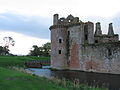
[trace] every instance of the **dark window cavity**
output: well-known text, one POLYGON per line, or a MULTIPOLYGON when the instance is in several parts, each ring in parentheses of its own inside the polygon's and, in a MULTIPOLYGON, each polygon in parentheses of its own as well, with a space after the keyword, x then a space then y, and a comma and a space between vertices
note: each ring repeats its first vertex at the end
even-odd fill
POLYGON ((62 43, 62 39, 59 39, 59 43, 62 43))
POLYGON ((95 43, 98 43, 98 40, 95 40, 95 43))
POLYGON ((59 50, 58 53, 61 54, 61 50, 59 50))
POLYGON ((111 56, 112 54, 112 53, 111 49, 108 49, 108 56, 111 56))
POLYGON ((68 31, 68 35, 70 35, 70 31, 68 31))
POLYGON ((85 25, 84 30, 84 36, 85 38, 84 39, 87 44, 88 42, 88 25, 85 25))
POLYGON ((85 35, 85 40, 88 40, 88 35, 85 35))

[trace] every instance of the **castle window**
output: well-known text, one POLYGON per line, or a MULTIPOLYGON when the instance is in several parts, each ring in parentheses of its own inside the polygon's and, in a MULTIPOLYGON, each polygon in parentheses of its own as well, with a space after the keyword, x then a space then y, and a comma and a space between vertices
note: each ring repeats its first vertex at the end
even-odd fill
POLYGON ((85 40, 88 40, 88 35, 85 35, 85 40))
POLYGON ((108 49, 108 56, 111 56, 112 54, 112 53, 111 49, 108 49))
POLYGON ((62 39, 59 39, 59 43, 62 43, 62 39))
POLYGON ((59 50, 58 53, 61 54, 61 50, 59 50))
POLYGON ((70 31, 68 31, 68 35, 70 35, 70 31))
POLYGON ((61 21, 63 22, 63 18, 61 21))
POLYGON ((68 20, 68 22, 71 22, 71 20, 68 20))
POLYGON ((98 43, 98 40, 95 40, 95 43, 98 43))

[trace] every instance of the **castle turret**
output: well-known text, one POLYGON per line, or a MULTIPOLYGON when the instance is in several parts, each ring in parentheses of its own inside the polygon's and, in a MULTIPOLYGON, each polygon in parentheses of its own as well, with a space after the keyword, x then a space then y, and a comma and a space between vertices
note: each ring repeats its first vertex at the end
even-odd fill
POLYGON ((98 36, 102 35, 101 27, 100 22, 97 22, 96 25, 95 35, 98 36))
POLYGON ((114 35, 114 33, 112 23, 110 23, 109 25, 108 32, 109 37, 110 36, 114 35))
POLYGON ((57 25, 59 17, 59 15, 58 14, 54 14, 53 19, 53 25, 57 25))
POLYGON ((64 21, 61 21, 65 19, 63 18, 59 19, 58 13, 57 15, 56 13, 53 17, 53 21, 54 21, 52 26, 50 27, 51 35, 51 67, 54 68, 61 69, 66 67, 67 63, 67 55, 66 57, 67 51, 67 47, 66 49, 67 43, 66 41, 67 37, 67 31, 65 25, 64 27, 64 23, 61 23, 64 21))

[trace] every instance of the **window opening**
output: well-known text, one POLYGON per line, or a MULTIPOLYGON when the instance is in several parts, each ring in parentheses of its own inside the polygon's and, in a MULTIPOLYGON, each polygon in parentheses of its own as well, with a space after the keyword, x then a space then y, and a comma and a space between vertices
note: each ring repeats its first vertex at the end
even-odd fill
POLYGON ((58 53, 61 54, 61 50, 59 50, 58 53))
POLYGON ((85 35, 85 40, 88 40, 88 35, 85 35))
POLYGON ((111 49, 108 49, 108 56, 111 56, 112 54, 111 49))
POLYGON ((62 43, 62 39, 59 39, 59 43, 62 43))
POLYGON ((98 43, 98 40, 95 40, 95 43, 98 43))
POLYGON ((68 31, 68 35, 70 35, 70 31, 68 31))

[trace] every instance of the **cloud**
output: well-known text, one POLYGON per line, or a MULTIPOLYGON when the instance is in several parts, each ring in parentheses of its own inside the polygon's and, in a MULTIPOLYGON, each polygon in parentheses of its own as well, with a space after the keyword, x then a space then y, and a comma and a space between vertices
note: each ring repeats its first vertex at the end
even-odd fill
POLYGON ((43 38, 49 39, 50 35, 49 37, 49 27, 51 24, 51 22, 52 20, 48 18, 44 18, 39 16, 30 16, 24 17, 26 16, 15 14, 16 13, 11 13, 7 12, 9 13, 4 13, 0 14, 0 30, 9 31, 15 32, 23 34, 34 37, 43 38))
POLYGON ((51 17, 54 13, 58 13, 64 16, 69 14, 73 14, 77 16, 77 15, 82 17, 87 16, 93 15, 96 16, 104 16, 108 17, 113 15, 117 13, 119 10, 120 12, 120 4, 119 6, 120 0, 0 0, 0 12, 5 12, 10 11, 22 14, 23 15, 29 15, 27 16, 36 15, 48 17, 51 17))

